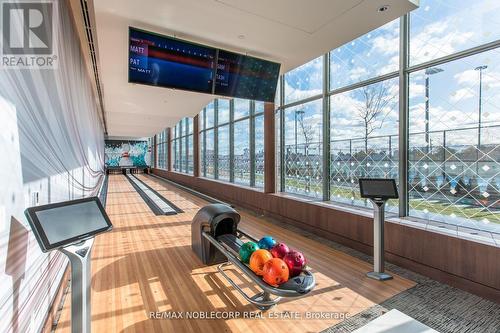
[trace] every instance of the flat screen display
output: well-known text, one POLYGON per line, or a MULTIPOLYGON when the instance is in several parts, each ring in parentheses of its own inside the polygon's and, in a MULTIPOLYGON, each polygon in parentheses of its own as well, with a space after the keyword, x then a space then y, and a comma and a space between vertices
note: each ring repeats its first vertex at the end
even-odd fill
POLYGON ((223 50, 219 50, 217 59, 216 76, 214 92, 216 95, 220 95, 241 98, 270 102, 274 102, 280 68, 280 64, 223 50))
POLYGON ((160 35, 129 27, 129 82, 187 90, 206 93, 212 93, 213 81, 215 66, 216 49, 160 35))
POLYGON ((396 183, 394 179, 386 179, 360 178, 359 181, 360 190, 360 194, 362 198, 373 198, 394 199, 398 198, 398 195, 396 183))
POLYGON ((39 243, 44 252, 52 249, 70 244, 90 237, 94 235, 111 229, 112 225, 97 197, 88 198, 47 205, 28 208, 25 213, 39 243))

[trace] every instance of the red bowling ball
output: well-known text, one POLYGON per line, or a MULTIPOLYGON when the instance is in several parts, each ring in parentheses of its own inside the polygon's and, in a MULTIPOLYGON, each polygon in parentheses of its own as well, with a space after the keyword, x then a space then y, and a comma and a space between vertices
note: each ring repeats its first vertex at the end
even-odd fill
POLYGON ((286 254, 290 251, 289 247, 284 243, 277 243, 270 251, 274 258, 278 258, 283 259, 286 254))
POLYGON ((283 260, 287 265, 289 269, 289 272, 291 277, 298 276, 306 265, 306 260, 304 256, 301 252, 293 250, 289 252, 284 256, 283 260))

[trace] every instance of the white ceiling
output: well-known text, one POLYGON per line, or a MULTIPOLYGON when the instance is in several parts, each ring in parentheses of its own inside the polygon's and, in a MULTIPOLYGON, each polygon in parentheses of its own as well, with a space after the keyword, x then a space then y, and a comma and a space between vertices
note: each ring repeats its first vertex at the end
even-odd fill
POLYGON ((128 42, 128 25, 175 37, 247 54, 282 63, 283 73, 388 22, 415 8, 417 0, 251 0, 94 0, 99 50, 100 65, 109 135, 139 137, 150 136, 165 128, 173 125, 184 116, 193 116, 214 97, 209 95, 127 83, 128 42), (376 10, 383 5, 389 5, 389 10, 381 13, 376 10))

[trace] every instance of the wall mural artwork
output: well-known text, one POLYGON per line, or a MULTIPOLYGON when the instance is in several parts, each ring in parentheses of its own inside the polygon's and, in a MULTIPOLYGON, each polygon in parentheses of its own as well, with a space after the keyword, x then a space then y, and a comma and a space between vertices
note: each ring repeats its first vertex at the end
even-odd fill
POLYGON ((148 141, 128 141, 110 140, 106 140, 105 145, 105 163, 107 167, 145 167, 150 166, 150 161, 151 149, 149 146, 148 141))

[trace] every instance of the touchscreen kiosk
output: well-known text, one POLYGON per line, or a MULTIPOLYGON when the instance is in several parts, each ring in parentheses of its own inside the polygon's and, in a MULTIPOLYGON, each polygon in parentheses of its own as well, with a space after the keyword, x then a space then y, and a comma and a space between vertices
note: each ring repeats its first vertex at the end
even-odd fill
POLYGON ((99 233, 110 230, 112 227, 111 223, 100 201, 97 197, 87 198, 28 208, 26 214, 29 223, 43 252, 45 252, 84 240, 92 237, 99 233))
POLYGON ((91 287, 91 265, 90 255, 95 235, 112 229, 112 225, 100 201, 97 197, 81 199, 33 207, 26 209, 25 214, 42 251, 47 252, 53 250, 58 250, 66 255, 70 261, 71 267, 71 325, 73 333, 89 333, 91 329, 91 303, 90 299, 91 287))
POLYGON ((385 200, 390 199, 397 199, 398 197, 397 187, 396 183, 394 179, 360 178, 359 180, 360 194, 362 198, 377 199, 385 200))
POLYGON ((397 199, 398 197, 397 185, 394 179, 370 178, 359 178, 360 197, 369 199, 372 202, 374 211, 374 239, 373 243, 374 247, 374 271, 367 273, 368 277, 378 280, 387 280, 392 279, 392 276, 384 272, 384 231, 385 209, 385 203, 390 199, 397 199))

